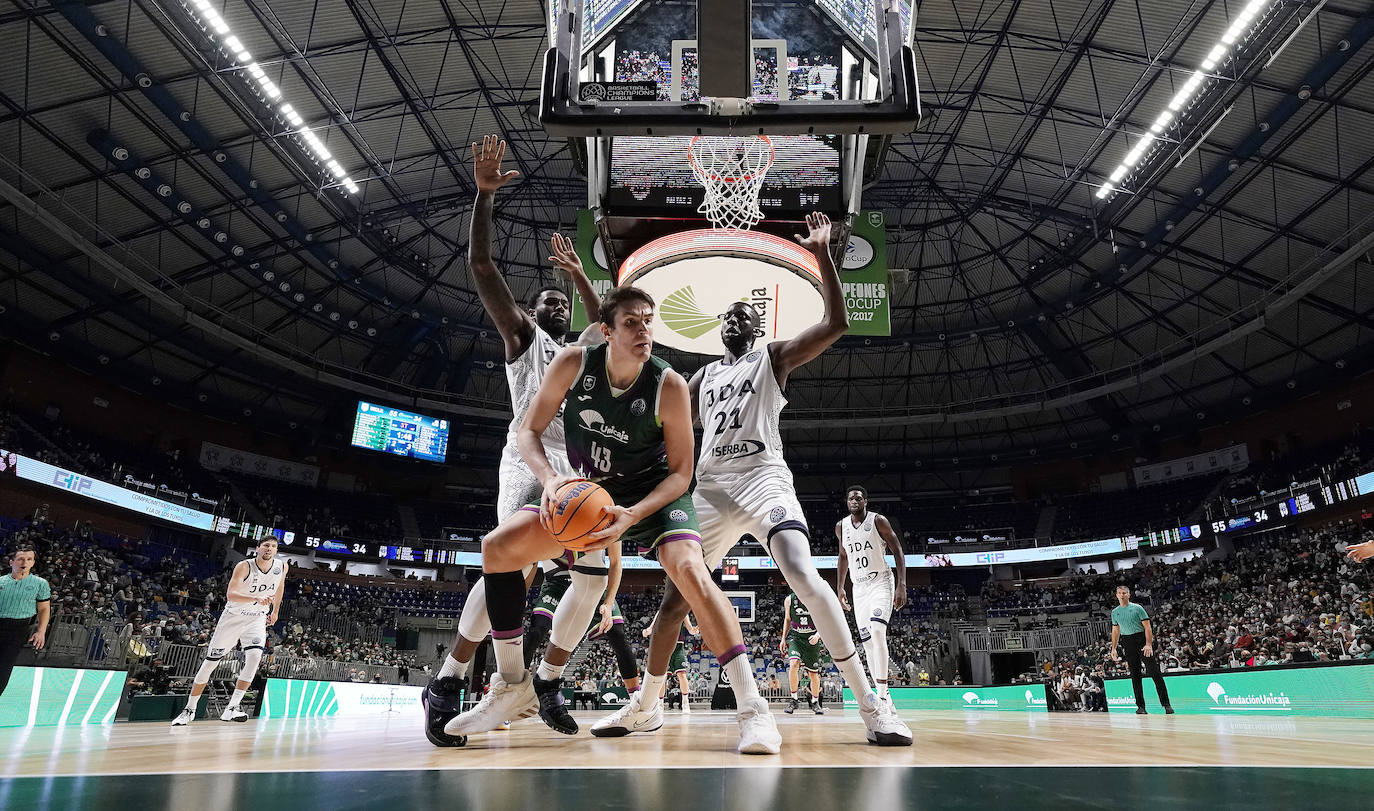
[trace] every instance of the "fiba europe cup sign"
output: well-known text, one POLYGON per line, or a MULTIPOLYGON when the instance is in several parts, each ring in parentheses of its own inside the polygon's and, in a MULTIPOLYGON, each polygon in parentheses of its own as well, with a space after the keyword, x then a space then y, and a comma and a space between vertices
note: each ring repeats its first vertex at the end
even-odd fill
MULTIPOLYGON (((709 229, 687 230, 651 241, 629 255, 613 275, 606 267, 606 252, 601 250, 590 212, 584 211, 579 219, 578 250, 590 280, 600 294, 614 285, 634 285, 648 291, 659 305, 659 322, 654 341, 680 350, 715 356, 722 355, 719 318, 733 302, 750 302, 761 316, 757 346, 794 337, 820 320, 824 314, 819 270, 815 257, 797 242, 762 232, 709 229)), ((857 220, 840 265, 841 286, 850 320, 849 335, 890 335, 890 325, 884 225, 881 212, 864 212, 857 220)), ((580 306, 574 308, 574 329, 585 325, 580 306)))

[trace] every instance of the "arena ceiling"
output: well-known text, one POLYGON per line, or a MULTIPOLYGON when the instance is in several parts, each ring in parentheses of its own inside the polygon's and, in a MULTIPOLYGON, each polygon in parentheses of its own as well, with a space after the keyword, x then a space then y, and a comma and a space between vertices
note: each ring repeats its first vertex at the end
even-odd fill
MULTIPOLYGON (((1246 5, 1235 0, 924 0, 915 31, 925 119, 916 133, 896 139, 883 173, 864 203, 888 212, 890 263, 897 273, 891 339, 850 339, 792 378, 787 422, 791 455, 816 470, 834 464, 966 469, 1151 442, 1346 379, 1370 367, 1374 298, 1370 253, 1374 208, 1374 10, 1358 0, 1273 1, 1113 194, 1097 193, 1246 5)), ((206 36, 186 5, 170 0, 16 0, 0 13, 0 258, 0 321, 10 336, 134 388, 200 409, 282 428, 333 425, 347 392, 456 413, 469 427, 455 441, 463 457, 492 459, 508 409, 499 340, 483 314, 465 267, 467 214, 473 194, 466 145, 489 131, 503 134, 522 179, 497 201, 496 250, 518 296, 554 277, 545 259, 550 231, 570 228, 587 192, 567 143, 546 137, 535 116, 548 7, 534 0, 215 0, 213 5, 264 71, 254 78, 206 36), (272 110, 286 99, 339 164, 333 171, 272 110), (269 108, 264 87, 283 95, 269 108)), ((689 374, 701 359, 672 356, 689 374)))

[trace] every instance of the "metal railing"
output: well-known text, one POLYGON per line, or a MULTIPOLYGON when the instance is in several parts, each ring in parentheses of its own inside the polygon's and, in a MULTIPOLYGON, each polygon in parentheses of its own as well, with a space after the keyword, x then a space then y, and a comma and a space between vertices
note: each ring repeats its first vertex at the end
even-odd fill
POLYGON ((1007 651, 1033 651, 1075 648, 1094 643, 1109 627, 1107 621, 1099 621, 1058 627, 1015 631, 967 630, 962 631, 964 647, 970 651, 1002 652, 1007 651))

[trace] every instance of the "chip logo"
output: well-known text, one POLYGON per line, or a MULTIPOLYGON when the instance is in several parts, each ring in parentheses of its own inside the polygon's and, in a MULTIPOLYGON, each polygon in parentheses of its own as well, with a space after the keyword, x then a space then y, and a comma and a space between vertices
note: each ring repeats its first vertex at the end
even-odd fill
POLYGON ((746 355, 746 361, 752 363, 758 361, 761 356, 761 352, 757 350, 752 351, 746 355))
POLYGON ((594 375, 585 375, 582 382, 584 390, 591 391, 595 386, 596 380, 594 375))
POLYGON ((866 532, 871 532, 873 529, 873 525, 871 521, 865 523, 863 529, 866 532))
POLYGON ((641 416, 645 413, 647 406, 646 401, 642 398, 637 398, 632 403, 630 409, 632 415, 637 417, 641 416))
POLYGON ((884 609, 880 607, 874 607, 872 614, 873 618, 878 619, 882 618, 884 614, 884 609))
POLYGON ((670 512, 669 516, 672 521, 681 523, 688 521, 688 514, 683 509, 675 509, 670 512))
POLYGON ((772 523, 776 524, 783 521, 787 514, 787 509, 780 505, 775 507, 770 511, 769 518, 772 523))

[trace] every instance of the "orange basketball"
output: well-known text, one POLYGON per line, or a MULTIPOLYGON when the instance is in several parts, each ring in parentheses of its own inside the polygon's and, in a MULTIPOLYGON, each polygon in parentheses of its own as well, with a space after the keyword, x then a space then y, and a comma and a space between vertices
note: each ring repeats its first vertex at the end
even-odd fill
POLYGON ((552 533, 555 539, 567 549, 579 551, 595 541, 590 534, 608 527, 614 519, 604 512, 604 507, 614 506, 614 501, 605 489, 591 481, 575 481, 564 485, 556 492, 552 507, 552 533))

